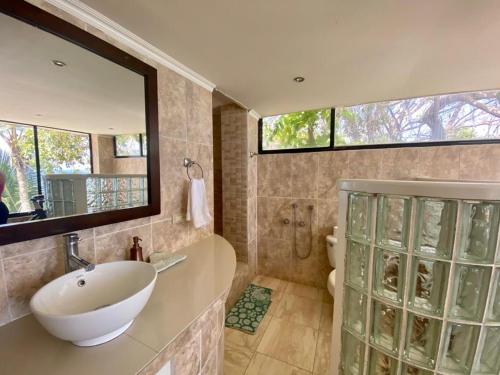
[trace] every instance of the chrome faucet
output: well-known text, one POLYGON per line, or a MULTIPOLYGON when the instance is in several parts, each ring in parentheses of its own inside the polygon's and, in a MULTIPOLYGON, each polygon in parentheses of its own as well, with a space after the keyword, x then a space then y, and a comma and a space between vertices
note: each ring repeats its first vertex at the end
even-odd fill
POLYGON ((80 239, 77 233, 71 233, 63 235, 65 242, 65 274, 76 270, 82 268, 87 272, 94 270, 95 265, 85 260, 79 256, 78 243, 80 239))

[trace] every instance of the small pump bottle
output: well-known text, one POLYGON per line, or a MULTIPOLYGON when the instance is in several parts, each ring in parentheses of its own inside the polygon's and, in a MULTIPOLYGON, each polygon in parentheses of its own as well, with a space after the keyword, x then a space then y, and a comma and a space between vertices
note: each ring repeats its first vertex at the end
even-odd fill
POLYGON ((130 250, 130 260, 139 261, 144 261, 143 256, 142 247, 138 244, 140 243, 138 242, 143 240, 137 236, 133 236, 133 245, 131 249, 130 250))

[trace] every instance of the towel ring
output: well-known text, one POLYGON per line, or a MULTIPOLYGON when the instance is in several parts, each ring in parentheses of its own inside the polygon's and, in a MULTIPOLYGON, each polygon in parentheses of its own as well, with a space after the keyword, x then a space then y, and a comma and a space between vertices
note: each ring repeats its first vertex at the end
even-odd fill
POLYGON ((203 180, 204 177, 204 173, 203 169, 200 164, 188 158, 184 158, 184 163, 183 163, 186 168, 187 175, 190 181, 192 180, 192 177, 190 176, 189 169, 194 165, 198 166, 201 172, 201 176, 203 180))

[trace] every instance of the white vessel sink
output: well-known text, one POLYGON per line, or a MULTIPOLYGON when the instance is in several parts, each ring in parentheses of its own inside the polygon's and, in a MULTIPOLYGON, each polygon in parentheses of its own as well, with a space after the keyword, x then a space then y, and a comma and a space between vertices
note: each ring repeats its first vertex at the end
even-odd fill
POLYGON ((156 281, 157 273, 154 267, 148 263, 132 261, 121 261, 97 265, 94 270, 86 272, 82 269, 67 274, 58 278, 41 288, 31 299, 30 306, 33 313, 42 326, 48 330, 51 334, 61 339, 70 341, 79 346, 93 346, 109 341, 123 333, 130 325, 146 304, 150 297, 156 281))

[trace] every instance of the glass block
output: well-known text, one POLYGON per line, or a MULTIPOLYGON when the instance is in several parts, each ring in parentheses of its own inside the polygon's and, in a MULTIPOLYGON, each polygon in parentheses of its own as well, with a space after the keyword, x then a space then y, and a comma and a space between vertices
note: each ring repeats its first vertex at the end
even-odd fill
POLYGON ((459 259, 476 262, 487 263, 493 263, 496 249, 500 217, 500 203, 480 202, 464 202, 461 221, 462 229, 459 255, 459 259))
POLYGON ((400 309, 395 308, 374 300, 372 308, 372 322, 370 340, 373 344, 377 345, 395 354, 398 354, 401 320, 402 313, 400 309))
POLYGON ((453 248, 456 224, 458 202, 450 200, 439 200, 427 198, 419 198, 417 201, 417 213, 415 243, 415 251, 424 255, 431 256, 443 259, 451 259, 453 248))
POLYGON ((484 327, 478 350, 479 354, 477 357, 478 359, 473 372, 486 375, 496 375, 500 374, 500 357, 499 353, 500 343, 500 327, 484 327))
POLYGON ((58 180, 53 180, 52 182, 51 180, 52 190, 51 188, 52 198, 53 200, 57 200, 59 201, 63 199, 64 195, 63 193, 64 189, 64 181, 62 180, 56 181, 58 180))
POLYGON ((376 233, 377 245, 383 247, 406 251, 408 243, 408 230, 410 217, 411 205, 410 198, 405 197, 389 196, 380 195, 378 199, 377 218, 377 226, 376 233))
POLYGON ((61 199, 65 200, 66 201, 71 201, 75 200, 74 193, 74 182, 70 180, 63 180, 62 183, 62 195, 61 199))
POLYGON ((443 351, 440 355, 440 370, 453 373, 466 374, 470 373, 478 340, 480 328, 479 326, 473 326, 469 325, 448 323, 446 329, 444 341, 443 351))
POLYGON ((500 269, 496 269, 494 275, 494 282, 490 292, 491 294, 490 301, 488 309, 487 317, 487 321, 500 323, 500 269))
POLYGON ((366 311, 367 297, 354 289, 346 286, 345 289, 345 294, 343 306, 344 311, 343 312, 344 326, 351 331, 363 337, 365 333, 366 315, 366 311))
POLYGON ((421 366, 433 369, 435 366, 441 331, 441 321, 434 319, 421 316, 412 313, 408 313, 408 319, 404 355, 405 360, 421 366))
POLYGON ((398 364, 397 360, 383 353, 372 348, 370 349, 369 364, 369 374, 392 375, 397 375, 398 364))
POLYGON ((486 267, 470 266, 457 264, 455 272, 453 276, 452 285, 451 306, 448 315, 453 318, 476 321, 481 321, 483 316, 489 285, 491 269, 486 267))
POLYGON ((417 257, 413 257, 412 262, 411 283, 408 304, 411 308, 433 315, 442 316, 443 312, 448 282, 450 264, 445 262, 417 257))
POLYGON ((403 364, 402 373, 400 374, 405 375, 431 375, 434 374, 430 371, 421 369, 422 368, 415 367, 407 364, 403 364))
POLYGON ((351 285, 365 290, 367 285, 368 265, 369 246, 353 241, 347 241, 346 262, 346 281, 351 285))
POLYGON ((392 301, 401 304, 403 299, 403 293, 406 264, 406 255, 401 254, 386 250, 380 249, 376 249, 374 261, 373 286, 373 293, 378 296, 392 301))
POLYGON ((341 366, 343 374, 350 375, 359 375, 363 374, 364 358, 365 347, 363 343, 345 331, 342 331, 342 343, 341 366))
POLYGON ((366 241, 370 240, 371 222, 371 218, 372 196, 370 195, 358 193, 352 193, 349 195, 348 228, 348 236, 351 238, 366 241))

